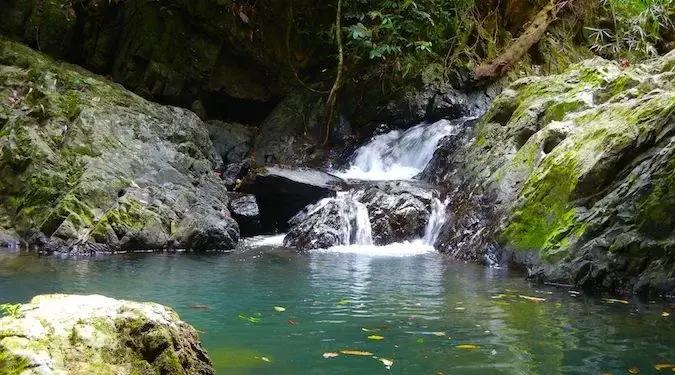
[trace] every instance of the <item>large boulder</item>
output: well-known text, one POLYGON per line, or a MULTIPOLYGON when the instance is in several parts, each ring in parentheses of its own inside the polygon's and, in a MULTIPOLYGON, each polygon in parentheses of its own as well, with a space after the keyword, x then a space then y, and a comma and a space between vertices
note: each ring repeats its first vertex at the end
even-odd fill
POLYGON ((11 315, 0 319, 0 372, 9 374, 42 375, 62 374, 79 375, 99 374, 104 375, 156 374, 177 375, 207 375, 215 373, 210 359, 201 344, 197 331, 185 322, 171 309, 155 303, 142 303, 118 300, 96 295, 85 296, 75 295, 42 295, 34 298, 28 304, 12 306, 11 315))
POLYGON ((452 149, 453 145, 438 151, 432 164, 441 169, 425 174, 430 180, 456 186, 463 184, 476 196, 485 197, 478 207, 492 206, 486 220, 475 228, 487 233, 505 249, 514 251, 512 260, 529 266, 530 274, 543 279, 586 287, 641 292, 675 290, 675 224, 675 198, 671 190, 675 158, 675 50, 666 56, 622 70, 615 62, 593 59, 571 67, 566 73, 547 77, 530 77, 515 82, 496 99, 487 113, 477 124, 468 144, 452 149))
POLYGON ((4 98, 0 103, 0 204, 0 222, 11 222, 19 234, 34 239, 44 249, 67 249, 87 252, 98 251, 180 248, 211 249, 232 248, 238 240, 238 226, 227 210, 228 199, 223 184, 214 171, 216 164, 215 153, 204 124, 190 111, 151 103, 97 76, 72 66, 56 62, 24 46, 0 39, 0 96, 4 98), (46 246, 48 241, 56 246, 46 246))
POLYGON ((230 212, 239 225, 241 237, 251 237, 257 235, 262 234, 262 230, 260 220, 260 213, 255 196, 251 195, 244 195, 233 193, 238 196, 232 196, 229 205, 230 212))
POLYGON ((350 192, 340 192, 336 198, 327 198, 307 207, 290 220, 290 229, 284 240, 284 245, 304 250, 324 248, 341 245, 360 244, 386 245, 395 242, 408 241, 422 238, 429 221, 434 190, 423 183, 402 182, 358 182, 353 186, 354 190, 350 192))
POLYGON ((251 192, 256 198, 260 212, 262 229, 264 232, 271 233, 277 231, 286 231, 289 226, 288 221, 305 207, 327 197, 332 197, 345 186, 344 180, 324 172, 305 168, 293 168, 270 166, 258 171, 254 178, 244 190, 251 192))

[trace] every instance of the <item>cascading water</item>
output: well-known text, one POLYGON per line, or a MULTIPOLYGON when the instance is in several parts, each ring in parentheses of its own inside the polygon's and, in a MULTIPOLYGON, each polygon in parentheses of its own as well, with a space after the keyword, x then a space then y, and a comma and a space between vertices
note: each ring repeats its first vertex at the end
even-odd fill
POLYGON ((325 198, 321 200, 314 205, 310 206, 306 209, 306 213, 302 213, 303 217, 308 217, 317 213, 327 206, 331 205, 335 207, 338 212, 337 215, 340 221, 339 226, 341 228, 340 235, 340 243, 344 245, 372 245, 372 237, 371 224, 367 208, 364 204, 355 200, 351 192, 339 192, 335 198, 325 198))
POLYGON ((447 206, 449 202, 449 198, 443 201, 437 198, 433 198, 431 206, 431 214, 428 222, 426 226, 423 241, 426 245, 434 246, 443 226, 448 221, 447 206))
POLYGON ((332 173, 346 179, 371 180, 404 180, 411 179, 421 172, 431 159, 439 143, 444 137, 457 133, 460 125, 466 122, 466 118, 454 120, 441 120, 431 124, 424 123, 413 127, 405 131, 392 131, 375 137, 367 144, 357 150, 349 168, 343 171, 336 171, 332 173))

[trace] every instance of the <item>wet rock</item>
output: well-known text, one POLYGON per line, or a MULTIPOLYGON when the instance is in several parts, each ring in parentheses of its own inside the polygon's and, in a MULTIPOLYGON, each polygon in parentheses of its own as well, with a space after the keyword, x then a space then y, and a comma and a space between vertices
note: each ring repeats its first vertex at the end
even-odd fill
POLYGON ((44 251, 79 251, 150 250, 172 248, 178 246, 232 248, 238 240, 238 227, 226 211, 228 199, 222 182, 214 172, 216 165, 215 153, 204 124, 191 111, 151 103, 91 73, 58 63, 17 43, 0 40, 0 95, 7 97, 16 96, 22 104, 17 106, 5 101, 0 102, 0 112, 9 114, 12 120, 5 123, 0 138, 1 151, 0 172, 0 223, 10 220, 17 232, 44 251))
POLYGON ((238 163, 232 163, 226 166, 224 170, 220 172, 221 174, 221 178, 226 186, 230 191, 236 190, 239 188, 238 186, 249 173, 251 168, 250 167, 250 160, 245 160, 238 163))
POLYGON ((469 243, 464 247, 470 258, 482 259, 467 248, 474 246, 492 248, 491 242, 463 240, 474 233, 498 242, 515 263, 526 265, 532 277, 592 289, 645 293, 667 293, 675 288, 673 231, 675 227, 675 198, 665 186, 672 183, 675 148, 675 88, 671 80, 675 51, 646 64, 638 64, 622 70, 616 63, 596 58, 573 66, 563 74, 546 77, 530 77, 517 81, 497 97, 486 114, 463 140, 450 140, 438 150, 428 169, 422 175, 427 181, 445 183, 456 197, 451 207, 465 213, 446 228, 442 244, 464 256, 457 244, 469 243))
POLYGON ((73 295, 42 295, 34 298, 28 303, 20 306, 15 313, 0 319, 0 357, 3 361, 3 367, 18 373, 24 370, 28 373, 55 374, 66 373, 75 375, 112 373, 117 374, 152 373, 173 375, 184 374, 205 375, 214 374, 213 364, 201 344, 197 331, 179 318, 174 310, 154 303, 142 303, 118 300, 96 295, 85 296, 73 295))
POLYGON ((337 191, 344 187, 344 180, 321 171, 302 168, 266 167, 255 175, 255 179, 242 189, 255 195, 260 211, 262 230, 267 233, 271 233, 288 229, 288 221, 305 207, 315 203, 323 198, 335 196, 337 191))
POLYGON ((241 237, 251 237, 257 235, 262 234, 262 230, 260 220, 260 214, 255 196, 251 195, 243 195, 245 196, 234 197, 230 200, 229 209, 233 217, 239 225, 241 237))
POLYGON ((18 234, 11 230, 4 230, 0 229, 0 248, 18 248, 22 246, 24 242, 18 234))

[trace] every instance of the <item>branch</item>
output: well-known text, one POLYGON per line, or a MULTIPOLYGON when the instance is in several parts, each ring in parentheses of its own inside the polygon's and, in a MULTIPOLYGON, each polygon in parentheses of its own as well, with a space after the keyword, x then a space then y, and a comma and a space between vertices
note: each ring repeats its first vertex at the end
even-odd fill
POLYGON ((338 47, 338 62, 336 78, 327 100, 327 107, 326 130, 323 145, 327 145, 329 140, 332 120, 338 92, 342 84, 342 80, 344 64, 344 55, 341 32, 341 22, 342 4, 343 0, 338 0, 335 27, 336 25, 336 40, 338 47))

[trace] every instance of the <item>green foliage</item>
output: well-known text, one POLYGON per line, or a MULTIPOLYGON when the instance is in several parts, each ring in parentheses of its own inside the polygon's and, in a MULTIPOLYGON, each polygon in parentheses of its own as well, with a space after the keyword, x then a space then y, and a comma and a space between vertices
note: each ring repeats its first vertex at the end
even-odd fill
POLYGON ((22 316, 21 315, 20 309, 22 305, 20 304, 1 304, 0 306, 0 310, 3 314, 4 315, 10 316, 14 318, 18 318, 22 316))
POLYGON ((665 35, 672 35, 675 31, 675 3, 671 0, 601 0, 600 19, 597 26, 587 26, 588 38, 591 44, 589 48, 596 53, 605 57, 623 57, 646 58, 657 56, 665 35))

